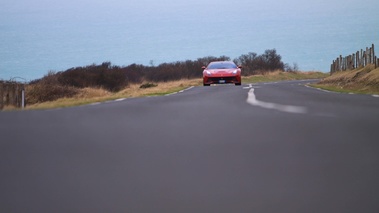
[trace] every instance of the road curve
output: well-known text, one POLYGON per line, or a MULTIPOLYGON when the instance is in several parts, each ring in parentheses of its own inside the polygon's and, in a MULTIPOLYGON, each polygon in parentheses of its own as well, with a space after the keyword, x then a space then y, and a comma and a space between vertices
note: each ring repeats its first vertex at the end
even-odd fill
POLYGON ((162 97, 136 98, 105 103, 64 109, 0 113, 0 212, 214 212, 379 212, 379 99, 372 96, 331 93, 304 86, 309 81, 290 81, 274 83, 263 83, 239 86, 225 85, 206 87, 195 87, 183 92, 162 97))

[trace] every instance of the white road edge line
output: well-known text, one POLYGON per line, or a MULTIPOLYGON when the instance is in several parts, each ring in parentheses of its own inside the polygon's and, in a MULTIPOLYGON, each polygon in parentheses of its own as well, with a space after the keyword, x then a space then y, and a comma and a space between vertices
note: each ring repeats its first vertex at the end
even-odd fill
POLYGON ((194 88, 194 86, 192 86, 183 90, 182 91, 182 92, 187 91, 194 88))
POLYGON ((254 88, 253 88, 249 91, 248 95, 247 102, 248 103, 254 106, 258 106, 263 108, 276 110, 284 112, 302 114, 306 114, 308 110, 307 109, 306 107, 299 106, 285 105, 273 103, 265 102, 257 100, 255 95, 254 92, 254 88))
POLYGON ((123 101, 127 99, 125 98, 122 98, 114 100, 116 102, 123 101))
POLYGON ((169 96, 174 95, 179 93, 177 92, 172 92, 174 93, 167 94, 164 96, 169 96))
POLYGON ((174 95, 180 93, 182 93, 189 90, 194 88, 194 86, 192 86, 190 87, 185 89, 178 92, 170 93, 171 94, 167 94, 164 96, 169 96, 174 95))
POLYGON ((315 89, 323 92, 330 93, 337 93, 339 92, 335 92, 326 90, 319 88, 312 87, 306 84, 304 86, 308 88, 315 89))
MULTIPOLYGON (((319 88, 312 87, 306 84, 304 86, 308 87, 309 88, 315 89, 325 92, 330 93, 343 94, 345 93, 342 93, 331 91, 326 90, 319 88)), ((379 98, 379 95, 372 95, 372 97, 377 98, 379 98)), ((356 95, 356 93, 350 92, 351 93, 346 93, 352 95, 356 95)))

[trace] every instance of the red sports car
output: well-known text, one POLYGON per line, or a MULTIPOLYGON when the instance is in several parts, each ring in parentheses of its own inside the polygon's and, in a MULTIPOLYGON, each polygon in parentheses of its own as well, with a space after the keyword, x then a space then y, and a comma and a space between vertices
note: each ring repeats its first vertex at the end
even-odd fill
POLYGON ((201 67, 204 69, 203 74, 203 85, 205 86, 209 86, 212 84, 220 84, 233 83, 236 85, 241 85, 241 66, 237 66, 234 62, 228 61, 214 61, 216 62, 212 62, 206 67, 201 67))

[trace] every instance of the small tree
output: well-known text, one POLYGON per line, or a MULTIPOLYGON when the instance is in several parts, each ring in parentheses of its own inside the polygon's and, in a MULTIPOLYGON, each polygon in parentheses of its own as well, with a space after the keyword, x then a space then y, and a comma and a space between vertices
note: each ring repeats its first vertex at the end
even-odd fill
POLYGON ((247 54, 242 55, 234 60, 235 63, 243 66, 244 68, 244 75, 247 75, 258 74, 262 72, 267 72, 277 70, 284 70, 284 64, 281 60, 281 56, 277 53, 275 49, 270 49, 272 50, 266 50, 264 54, 260 55, 257 54, 253 52, 250 52, 247 54))
POLYGON ((286 63, 284 66, 284 70, 287 72, 295 72, 299 71, 299 67, 298 67, 297 63, 293 63, 293 66, 290 65, 286 63))

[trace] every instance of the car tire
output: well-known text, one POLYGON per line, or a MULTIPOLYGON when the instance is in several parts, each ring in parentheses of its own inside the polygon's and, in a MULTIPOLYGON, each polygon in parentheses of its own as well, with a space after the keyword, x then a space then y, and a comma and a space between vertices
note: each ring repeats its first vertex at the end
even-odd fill
POLYGON ((203 84, 203 86, 210 86, 210 84, 203 84))
POLYGON ((240 83, 235 83, 235 86, 240 86, 242 84, 240 83))

